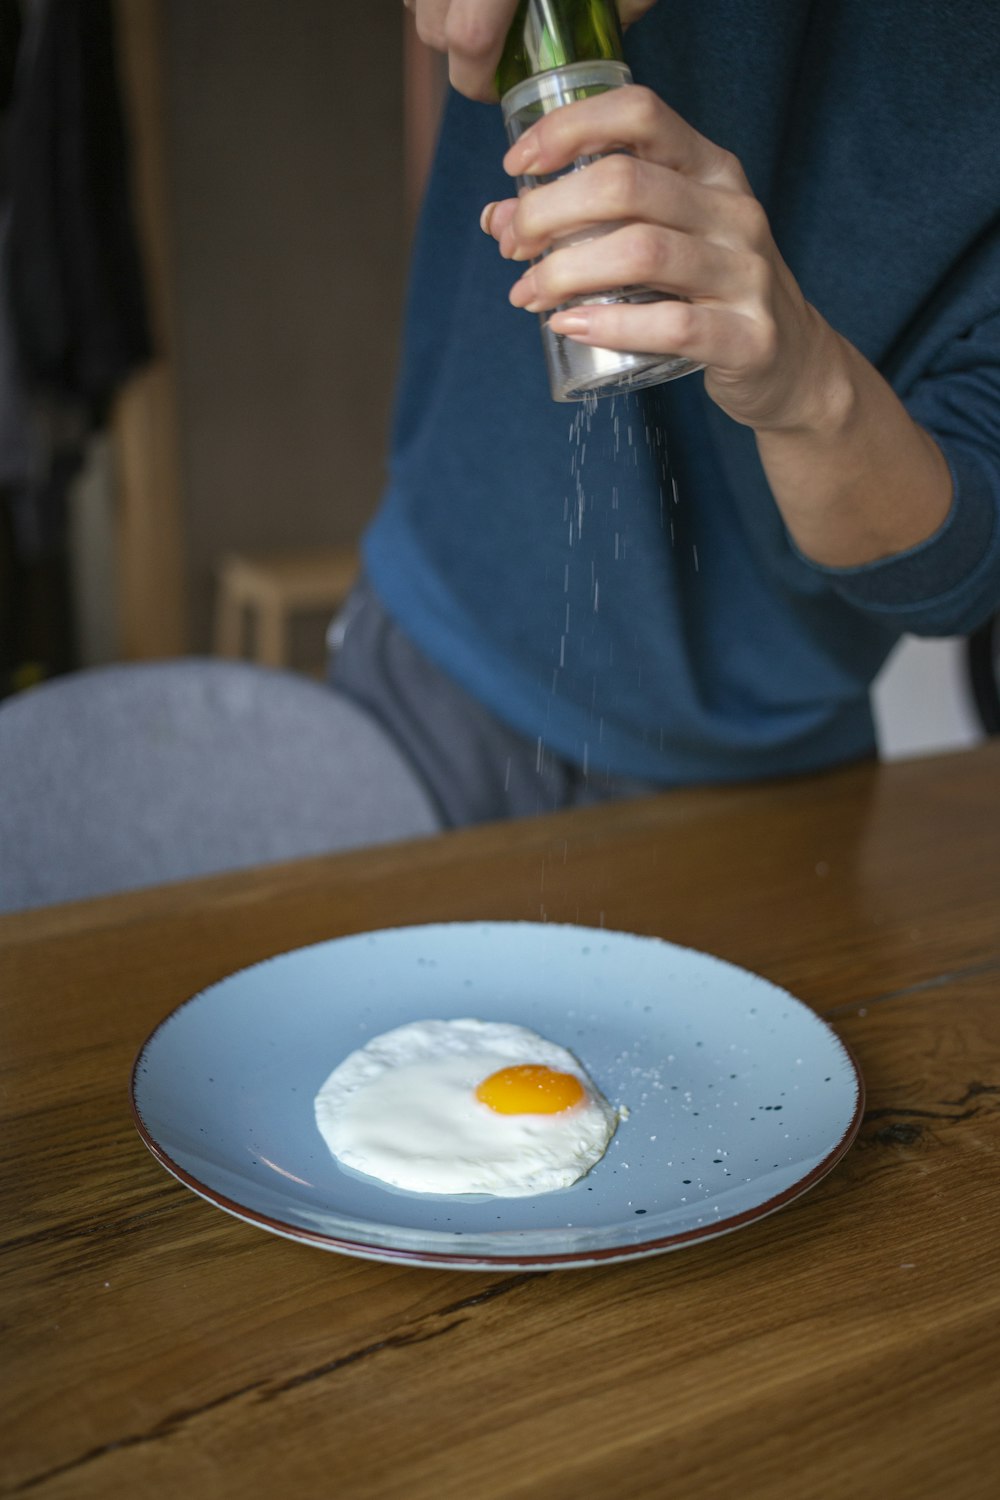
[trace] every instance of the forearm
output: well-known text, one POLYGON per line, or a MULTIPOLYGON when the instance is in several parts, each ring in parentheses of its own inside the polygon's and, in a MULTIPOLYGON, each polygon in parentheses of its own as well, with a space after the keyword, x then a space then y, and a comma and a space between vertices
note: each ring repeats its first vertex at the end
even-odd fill
POLYGON ((815 366, 799 420, 792 424, 755 427, 758 452, 776 502, 798 550, 818 564, 830 567, 854 567, 886 558, 920 544, 935 533, 947 517, 953 497, 949 468, 937 443, 910 416, 890 386, 870 363, 814 313, 818 323, 815 366))

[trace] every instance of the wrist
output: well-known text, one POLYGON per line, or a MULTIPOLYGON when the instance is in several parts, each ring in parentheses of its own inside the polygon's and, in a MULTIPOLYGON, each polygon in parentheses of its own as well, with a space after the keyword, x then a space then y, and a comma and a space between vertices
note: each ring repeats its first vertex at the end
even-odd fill
POLYGON ((867 366, 862 357, 807 303, 806 312, 811 325, 805 345, 808 353, 780 410, 752 425, 760 438, 772 434, 801 439, 820 445, 840 446, 859 419, 863 408, 860 392, 858 364, 867 366))

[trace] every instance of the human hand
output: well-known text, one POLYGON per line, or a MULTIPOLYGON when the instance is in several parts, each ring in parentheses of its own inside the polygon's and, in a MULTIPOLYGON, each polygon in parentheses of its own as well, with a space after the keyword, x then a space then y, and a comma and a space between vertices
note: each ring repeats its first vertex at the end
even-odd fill
MULTIPOLYGON (((496 101, 494 78, 507 33, 517 8, 518 0, 404 0, 405 6, 414 14, 418 35, 424 43, 434 49, 448 54, 450 82, 458 91, 472 98, 484 101, 496 101)), ((617 0, 623 26, 630 24, 651 8, 656 0, 617 0)))
POLYGON ((793 428, 809 421, 836 396, 836 373, 842 371, 838 337, 806 300, 777 250, 765 215, 735 157, 702 136, 648 89, 629 85, 552 111, 525 133, 508 152, 503 165, 512 175, 541 177, 564 171, 557 180, 485 209, 482 223, 508 259, 538 261, 511 289, 513 305, 542 313, 611 287, 648 286, 683 300, 578 307, 551 313, 550 328, 586 343, 619 350, 682 355, 705 367, 706 391, 732 418, 757 430, 793 428), (564 172, 575 159, 589 155, 601 158, 578 171, 564 172))

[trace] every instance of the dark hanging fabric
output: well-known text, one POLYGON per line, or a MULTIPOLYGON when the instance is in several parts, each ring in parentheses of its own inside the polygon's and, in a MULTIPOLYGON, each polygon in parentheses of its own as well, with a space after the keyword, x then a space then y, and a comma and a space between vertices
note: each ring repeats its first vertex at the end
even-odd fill
POLYGON ((129 198, 126 141, 117 83, 112 12, 108 0, 34 0, 22 42, 23 66, 13 98, 9 163, 11 203, 9 287, 20 356, 26 380, 87 404, 97 421, 125 377, 150 355, 150 342, 129 198))
MULTIPOLYGON (((0 0, 0 118, 6 115, 13 90, 17 56, 21 37, 22 26, 20 5, 17 0, 0 0)), ((0 179, 0 191, 6 184, 0 179)), ((0 172, 4 163, 0 158, 0 172)))
POLYGON ((152 349, 130 199, 128 145, 118 85, 112 6, 105 0, 0 0, 0 669, 0 696, 7 682, 69 669, 76 664, 69 577, 67 498, 91 436, 105 424, 113 398, 127 377, 150 357, 152 349))

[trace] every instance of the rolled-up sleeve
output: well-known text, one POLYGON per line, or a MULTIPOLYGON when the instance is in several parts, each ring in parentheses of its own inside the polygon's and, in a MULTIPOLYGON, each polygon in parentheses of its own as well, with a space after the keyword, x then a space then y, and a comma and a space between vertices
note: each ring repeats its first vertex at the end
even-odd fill
POLYGON ((921 544, 879 561, 852 568, 830 568, 805 559, 810 566, 827 577, 840 596, 862 610, 881 617, 903 631, 927 636, 964 634, 973 630, 1000 607, 1000 313, 984 321, 949 346, 903 400, 912 417, 931 434, 943 452, 952 477, 953 495, 950 512, 937 532, 921 544))

